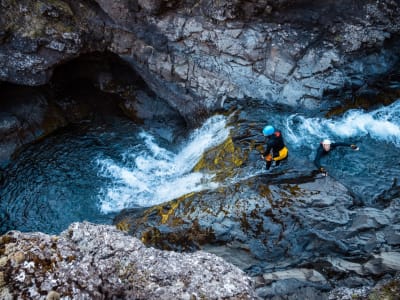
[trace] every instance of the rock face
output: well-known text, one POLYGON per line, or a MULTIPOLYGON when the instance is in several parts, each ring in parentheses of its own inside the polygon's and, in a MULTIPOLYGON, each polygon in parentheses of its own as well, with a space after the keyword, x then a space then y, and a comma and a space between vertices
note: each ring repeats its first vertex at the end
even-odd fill
POLYGON ((203 252, 184 254, 162 251, 146 247, 139 241, 110 226, 95 225, 87 223, 75 223, 59 236, 51 236, 39 233, 26 234, 19 232, 10 232, 0 238, 0 299, 22 298, 35 299, 58 299, 199 299, 256 299, 251 280, 240 270, 217 256, 203 252))
MULTIPOLYGON (((160 113, 178 113, 191 125, 196 125, 207 115, 224 105, 227 99, 249 99, 312 110, 339 105, 329 100, 329 95, 347 97, 367 92, 375 81, 394 70, 399 62, 400 7, 398 1, 388 0, 368 1, 311 1, 301 0, 221 1, 69 0, 0 0, 0 162, 7 159, 21 145, 42 137, 58 128, 92 113, 93 102, 79 102, 83 97, 58 97, 55 86, 59 70, 84 55, 104 55, 95 65, 101 65, 102 59, 111 54, 129 65, 131 81, 119 78, 116 73, 106 69, 86 73, 84 68, 68 69, 78 80, 86 78, 100 90, 119 96, 115 101, 130 113, 152 105, 143 104, 156 97, 158 104, 170 106, 160 113), (4 95, 11 84, 30 86, 22 96, 4 95)), ((267 182, 263 176, 249 178, 216 191, 188 195, 164 205, 150 209, 140 215, 127 212, 119 216, 118 226, 140 237, 147 243, 164 249, 193 250, 212 242, 222 243, 225 253, 236 252, 231 258, 246 257, 239 265, 257 276, 257 293, 264 297, 291 295, 301 288, 305 299, 315 290, 328 290, 333 281, 349 285, 370 284, 374 277, 398 271, 399 217, 399 198, 394 198, 385 208, 379 209, 354 206, 352 197, 343 186, 329 179, 313 178, 299 183, 299 173, 267 182), (264 266, 257 265, 263 258, 264 266)), ((54 298, 169 298, 255 298, 249 279, 237 269, 215 257, 201 252, 183 255, 145 248, 137 241, 109 227, 75 224, 59 237, 13 232, 1 239, 0 286, 3 298, 21 295, 34 299, 46 296, 54 298)), ((235 151, 229 154, 241 165, 235 151)), ((143 109, 141 116, 149 114, 149 109, 143 109)))
MULTIPOLYGON (((254 170, 241 163, 241 154, 223 145, 207 153, 207 161, 219 171, 216 178, 236 178, 235 182, 226 182, 216 189, 187 195, 164 204, 140 211, 134 209, 123 211, 115 220, 116 224, 148 244, 162 249, 188 251, 203 249, 221 256, 255 277, 257 295, 267 299, 290 296, 307 299, 327 299, 329 290, 339 286, 353 287, 363 285, 372 286, 377 279, 400 272, 398 247, 400 237, 398 232, 399 218, 397 212, 400 202, 398 197, 392 197, 386 207, 378 208, 367 207, 359 204, 346 187, 331 177, 325 177, 307 172, 306 162, 298 160, 292 168, 280 170, 268 174, 240 177, 244 174, 255 174, 254 170), (234 174, 230 174, 229 161, 234 167, 234 174)), ((198 169, 209 168, 207 164, 200 162, 198 169)))
POLYGON ((198 116, 223 104, 225 98, 250 98, 311 107, 319 103, 326 93, 353 86, 359 88, 374 78, 391 70, 398 59, 396 52, 400 47, 396 42, 400 27, 400 10, 397 2, 391 0, 369 1, 326 1, 322 4, 311 1, 211 1, 132 1, 124 0, 112 1, 17 1, 5 0, 1 2, 0 45, 0 80, 32 86, 47 83, 55 67, 84 53, 96 51, 111 51, 130 63, 152 89, 185 116, 198 116))
MULTIPOLYGON (((126 96, 128 90, 136 89, 134 82, 139 76, 152 94, 141 99, 161 98, 191 126, 198 125, 207 115, 224 105, 226 99, 251 99, 311 109, 338 105, 337 101, 329 101, 329 95, 366 93, 375 81, 393 70, 398 62, 400 19, 399 3, 391 0, 367 1, 325 1, 319 4, 312 1, 207 1, 137 1, 119 0, 110 2, 101 0, 82 1, 58 0, 23 1, 3 0, 0 5, 0 90, 9 88, 3 82, 34 86, 48 84, 57 68, 86 54, 111 53, 125 61, 136 75, 128 82, 121 83, 116 73, 99 71, 97 82, 99 88, 118 95, 125 94, 125 111, 129 116, 132 103, 140 102, 136 92, 126 96), (111 82, 112 88, 106 84, 111 82)), ((0 136, 5 143, 1 147, 0 164, 22 145, 39 138, 68 123, 67 113, 59 108, 72 103, 60 103, 57 114, 46 96, 40 100, 33 99, 31 108, 42 111, 33 122, 39 126, 28 129, 25 120, 30 117, 28 112, 24 115, 15 115, 11 112, 0 115, 0 136), (44 119, 53 119, 50 126, 44 119), (15 127, 25 128, 22 132, 15 127)), ((70 71, 84 76, 82 68, 70 71)))

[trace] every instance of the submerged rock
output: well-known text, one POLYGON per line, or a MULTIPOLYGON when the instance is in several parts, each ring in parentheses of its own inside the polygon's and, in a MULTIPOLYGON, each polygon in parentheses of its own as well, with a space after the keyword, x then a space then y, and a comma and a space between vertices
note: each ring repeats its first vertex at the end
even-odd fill
POLYGON ((25 233, 14 231, 0 237, 0 299, 9 299, 19 297, 33 299, 43 299, 47 294, 47 299, 210 299, 256 299, 252 281, 243 271, 214 255, 200 251, 190 254, 162 251, 152 248, 147 248, 139 241, 110 226, 96 225, 88 223, 74 223, 59 236, 51 236, 40 233, 25 233))

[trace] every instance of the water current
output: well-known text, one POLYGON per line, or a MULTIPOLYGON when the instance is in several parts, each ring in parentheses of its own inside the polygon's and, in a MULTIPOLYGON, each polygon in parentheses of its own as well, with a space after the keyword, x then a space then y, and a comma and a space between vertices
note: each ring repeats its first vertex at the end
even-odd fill
MULTIPOLYGON (((302 166, 305 170, 313 167, 312 163, 319 142, 324 138, 357 144, 361 150, 355 152, 348 148, 338 148, 322 161, 329 174, 347 186, 362 202, 377 206, 376 199, 393 185, 400 176, 400 99, 388 106, 377 107, 371 111, 351 110, 342 115, 329 118, 317 117, 274 109, 255 102, 238 108, 236 122, 228 116, 218 115, 213 116, 197 129, 189 132, 184 131, 175 124, 165 124, 160 128, 138 125, 120 116, 114 116, 100 122, 94 121, 75 124, 58 131, 45 139, 24 147, 4 172, 4 178, 0 186, 0 234, 10 230, 35 231, 56 234, 67 228, 70 223, 85 220, 96 223, 110 224, 115 215, 123 208, 146 207, 167 201, 191 192, 218 188, 218 183, 213 180, 213 174, 191 171, 206 150, 224 142, 230 134, 235 135, 238 127, 250 129, 256 139, 261 140, 261 129, 267 123, 271 123, 282 132, 290 151, 289 168, 299 167, 294 161, 306 162, 302 166)), ((255 170, 262 171, 263 165, 254 156, 250 156, 248 164, 255 170)), ((233 182, 241 178, 227 178, 233 182)))

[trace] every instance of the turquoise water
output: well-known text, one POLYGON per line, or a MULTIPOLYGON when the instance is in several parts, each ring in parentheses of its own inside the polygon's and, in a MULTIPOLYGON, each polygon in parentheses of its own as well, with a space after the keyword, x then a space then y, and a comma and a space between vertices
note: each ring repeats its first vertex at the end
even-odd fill
MULTIPOLYGON (((196 130, 189 131, 179 127, 178 123, 156 125, 152 127, 136 124, 120 116, 110 116, 107 120, 84 122, 66 127, 43 140, 27 146, 16 155, 14 160, 5 171, 0 193, 0 234, 13 229, 24 231, 40 231, 48 233, 58 233, 67 228, 71 222, 87 220, 96 223, 110 224, 117 213, 124 208, 145 207, 161 203, 191 192, 217 188, 219 184, 213 181, 213 175, 191 171, 206 150, 224 142, 230 133, 235 138, 262 141, 261 128, 269 122, 282 131, 290 151, 290 159, 287 163, 287 168, 300 168, 306 171, 313 167, 312 162, 317 147, 322 139, 328 137, 333 140, 355 143, 361 148, 358 152, 343 147, 334 151, 322 161, 330 174, 348 187, 363 202, 371 206, 378 205, 380 195, 389 189, 400 176, 400 100, 389 106, 377 108, 372 111, 355 110, 331 119, 316 117, 274 109, 256 102, 239 105, 233 117, 218 115, 212 117, 196 130), (306 162, 299 166, 298 161, 306 162)), ((252 176, 263 169, 258 153, 253 153, 246 164, 249 168, 235 178, 227 178, 225 184, 240 181, 240 177, 252 176)))

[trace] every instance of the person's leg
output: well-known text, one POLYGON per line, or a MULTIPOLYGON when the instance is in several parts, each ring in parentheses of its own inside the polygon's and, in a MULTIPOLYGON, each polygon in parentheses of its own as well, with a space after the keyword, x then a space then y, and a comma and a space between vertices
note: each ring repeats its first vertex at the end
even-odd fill
POLYGON ((274 162, 275 160, 275 165, 276 167, 280 165, 281 161, 286 160, 288 157, 288 149, 285 147, 279 151, 279 156, 273 158, 274 162))
POLYGON ((269 170, 271 166, 273 159, 271 154, 268 154, 266 157, 266 169, 269 170))

